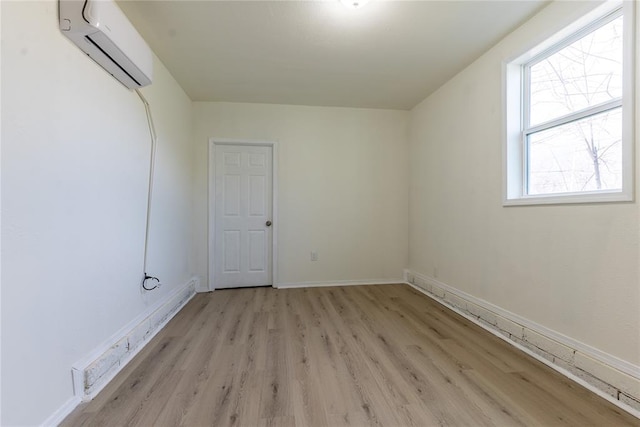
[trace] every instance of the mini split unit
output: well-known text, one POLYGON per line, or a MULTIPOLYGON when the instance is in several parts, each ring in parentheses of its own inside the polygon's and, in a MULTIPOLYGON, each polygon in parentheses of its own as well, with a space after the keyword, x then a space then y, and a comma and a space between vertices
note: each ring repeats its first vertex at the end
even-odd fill
POLYGON ((76 44, 83 51, 97 63, 129 89, 136 89, 151 84, 153 69, 153 59, 151 50, 143 39, 113 0, 59 0, 59 23, 62 33, 76 44))

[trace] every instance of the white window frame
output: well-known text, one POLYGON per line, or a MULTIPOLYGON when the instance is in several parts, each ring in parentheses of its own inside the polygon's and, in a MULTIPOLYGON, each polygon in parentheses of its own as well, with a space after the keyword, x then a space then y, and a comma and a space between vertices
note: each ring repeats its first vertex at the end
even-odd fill
POLYGON ((628 202, 634 200, 634 116, 635 40, 635 7, 632 1, 605 3, 571 24, 544 42, 513 59, 505 62, 503 68, 503 111, 504 125, 503 148, 504 165, 503 178, 503 206, 554 204, 615 202, 628 202), (623 91, 622 98, 585 109, 529 128, 529 117, 528 85, 526 67, 562 49, 620 15, 623 14, 623 91), (622 188, 618 190, 606 190, 535 195, 527 195, 527 136, 533 133, 613 109, 622 106, 622 188))

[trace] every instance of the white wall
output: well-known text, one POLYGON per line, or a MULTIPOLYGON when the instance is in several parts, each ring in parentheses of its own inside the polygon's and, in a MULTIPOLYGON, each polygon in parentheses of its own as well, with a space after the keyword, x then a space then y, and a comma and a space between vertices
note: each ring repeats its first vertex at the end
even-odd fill
POLYGON ((502 208, 501 61, 538 41, 585 5, 573 1, 553 4, 499 44, 409 113, 400 111, 269 105, 191 102, 157 59, 154 85, 143 90, 151 104, 160 136, 151 235, 150 271, 162 278, 165 287, 146 295, 140 292, 149 143, 143 105, 58 32, 56 0, 40 2, 1 2, 2 36, 2 243, 2 389, 2 426, 39 424, 72 397, 70 366, 147 308, 188 280, 194 268, 207 286, 207 154, 209 137, 279 141, 279 283, 398 279, 409 258, 408 267, 635 364, 640 364, 640 209, 637 203, 623 204, 502 208), (319 252, 319 262, 308 260, 311 249, 319 252))
POLYGON ((159 134, 154 206, 152 212, 149 271, 163 280, 164 288, 145 295, 141 292, 148 167, 150 144, 144 109, 136 94, 124 88, 60 34, 57 25, 57 1, 1 2, 2 12, 2 416, 1 425, 34 425, 42 422, 72 398, 71 366, 152 304, 191 278, 189 266, 191 243, 193 145, 190 101, 159 61, 155 60, 155 82, 143 91, 151 105, 159 134))
MULTIPOLYGON (((2 354, 1 323, 0 325, 0 424, 2 419, 2 389, 1 385, 2 371, 2 354)), ((0 321, 2 318, 2 256, 1 258, 2 250, 2 240, 0 237, 0 321)), ((0 224, 2 224, 2 207, 1 190, 2 186, 1 183, 1 169, 0 171, 0 224)), ((2 135, 2 121, 0 116, 0 165, 2 160, 2 152, 1 148, 2 142, 1 133, 2 135)), ((0 6, 0 36, 2 33, 2 9, 0 6)), ((2 76, 2 59, 0 54, 0 83, 2 76)), ((0 110, 1 112, 1 105, 0 110)))
POLYGON ((640 361, 640 211, 638 203, 524 207, 502 207, 502 136, 501 71, 502 61, 536 44, 593 5, 575 2, 556 2, 505 39, 411 111, 410 130, 410 268, 603 351, 637 365, 640 361))
POLYGON ((197 236, 197 272, 203 278, 207 278, 207 164, 208 142, 209 137, 279 141, 279 234, 278 283, 317 282, 376 279, 400 279, 407 260, 408 178, 406 125, 409 112, 382 110, 224 103, 194 103, 197 166, 196 228, 203 231, 197 236), (310 262, 310 253, 316 249, 319 258, 318 262, 310 262))

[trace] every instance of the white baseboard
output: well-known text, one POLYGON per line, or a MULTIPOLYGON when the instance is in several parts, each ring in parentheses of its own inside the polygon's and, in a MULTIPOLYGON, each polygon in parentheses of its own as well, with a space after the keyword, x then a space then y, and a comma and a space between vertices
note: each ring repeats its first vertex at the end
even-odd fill
POLYGON ((640 419, 640 367, 555 331, 452 287, 433 278, 405 269, 406 283, 443 305, 444 305, 512 345, 587 388, 640 419))
POLYGON ((87 401, 92 399, 134 358, 142 349, 184 306, 194 295, 198 280, 194 278, 150 307, 118 331, 84 358, 73 365, 72 374, 75 395, 78 401, 87 401))
POLYGON ((74 396, 70 399, 58 409, 41 424, 42 427, 55 427, 61 424, 68 415, 81 403, 81 399, 77 396, 74 396))
POLYGON ((304 282, 282 283, 276 285, 273 287, 280 289, 314 287, 332 287, 343 286, 366 285, 371 285, 394 284, 405 283, 405 280, 398 278, 400 279, 381 279, 359 280, 328 281, 312 281, 304 282))
POLYGON ((203 283, 200 276, 194 276, 193 280, 197 281, 196 282, 195 291, 197 293, 205 293, 210 292, 209 287, 208 289, 208 284, 203 283))
POLYGON ((72 377, 74 389, 74 396, 67 401, 41 424, 46 427, 59 425, 78 405, 84 401, 90 400, 112 380, 115 376, 180 310, 195 294, 198 278, 193 278, 183 286, 150 307, 118 331, 102 344, 92 351, 84 358, 73 365, 72 370, 72 377), (104 371, 87 390, 85 381, 87 371, 91 366, 102 366, 104 371), (130 350, 122 353, 118 359, 114 358, 113 350, 123 348, 119 344, 123 339, 136 337, 137 341, 132 343, 130 350), (114 364, 99 363, 100 358, 113 360, 114 364), (147 330, 147 334, 141 334, 141 324, 147 330))

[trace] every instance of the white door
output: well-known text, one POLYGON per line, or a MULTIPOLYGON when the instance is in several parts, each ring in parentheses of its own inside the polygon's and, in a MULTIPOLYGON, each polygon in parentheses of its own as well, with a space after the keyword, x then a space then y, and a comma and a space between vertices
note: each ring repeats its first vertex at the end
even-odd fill
POLYGON ((213 255, 214 275, 214 288, 222 288, 272 285, 272 226, 272 146, 222 145, 215 144, 215 151, 215 188, 214 251, 213 255))

